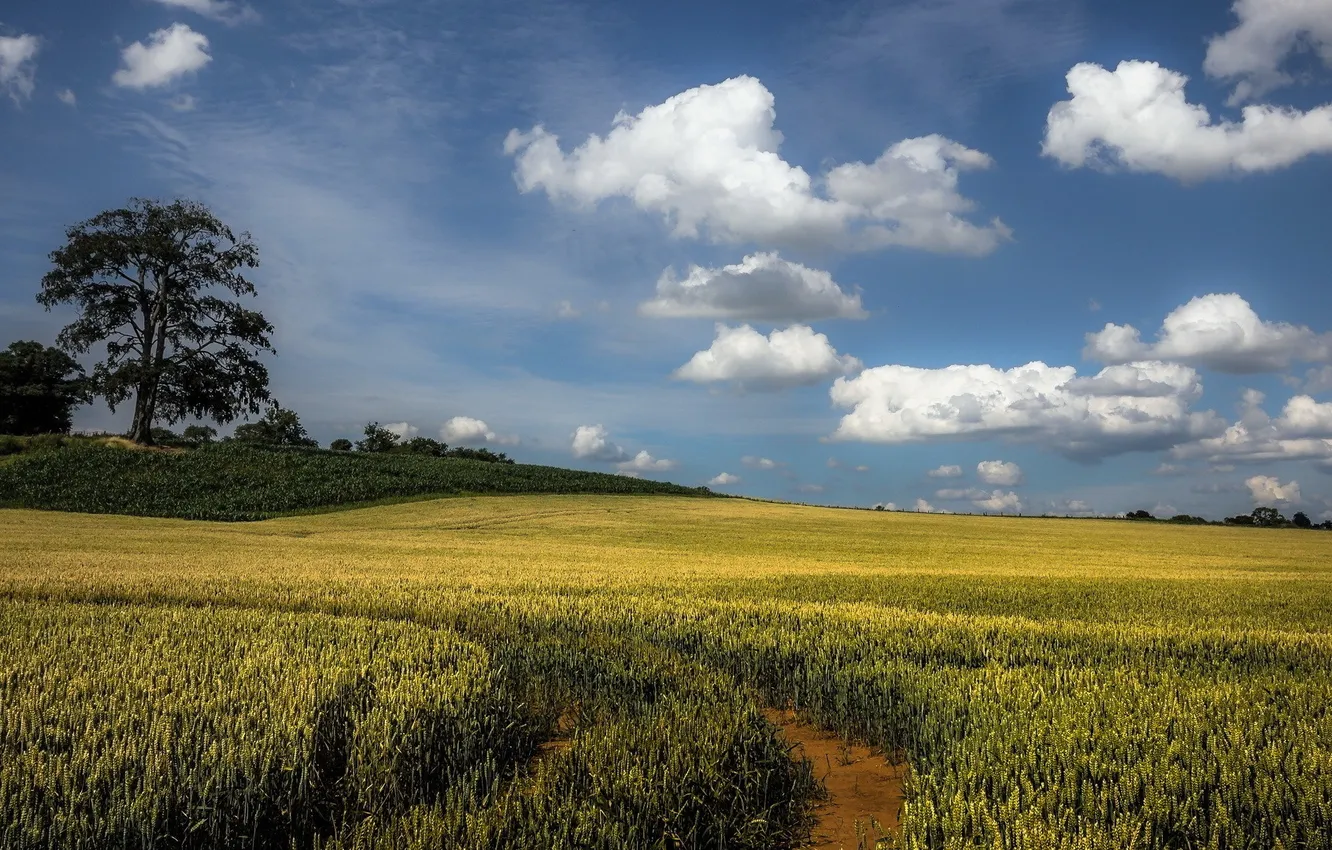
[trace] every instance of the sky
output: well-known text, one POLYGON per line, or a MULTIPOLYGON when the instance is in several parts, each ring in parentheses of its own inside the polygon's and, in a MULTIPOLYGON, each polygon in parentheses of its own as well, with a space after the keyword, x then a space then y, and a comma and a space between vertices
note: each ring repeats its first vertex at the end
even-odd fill
MULTIPOLYGON (((67 227, 136 197, 199 199, 260 249, 253 305, 275 325, 271 392, 320 442, 356 437, 368 420, 454 444, 491 447, 527 462, 618 472, 764 498, 927 511, 1099 515, 1138 509, 1219 517, 1266 505, 1332 519, 1332 0, 1179 1, 1163 16, 1158 3, 1013 0, 623 3, 436 0, 11 0, 0 9, 0 347, 20 338, 52 343, 73 309, 43 310, 34 296, 67 227)), ((98 404, 77 410, 79 429, 125 430, 131 410, 98 404)))

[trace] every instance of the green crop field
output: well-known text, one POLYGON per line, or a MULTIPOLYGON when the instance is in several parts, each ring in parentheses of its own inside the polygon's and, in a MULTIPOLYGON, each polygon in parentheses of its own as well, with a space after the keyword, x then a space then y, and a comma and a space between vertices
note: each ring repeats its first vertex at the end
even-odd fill
POLYGON ((0 846, 8 848, 758 848, 803 846, 822 793, 814 764, 793 758, 762 710, 792 705, 806 721, 910 762, 900 832, 880 843, 911 848, 1326 848, 1332 835, 1332 535, 1302 531, 848 511, 672 495, 465 496, 246 523, 0 509, 0 846))

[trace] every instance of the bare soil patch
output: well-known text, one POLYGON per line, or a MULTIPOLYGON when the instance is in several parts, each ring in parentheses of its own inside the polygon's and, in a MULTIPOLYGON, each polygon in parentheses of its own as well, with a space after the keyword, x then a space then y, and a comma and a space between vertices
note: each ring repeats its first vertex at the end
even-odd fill
POLYGON ((812 850, 874 850, 877 841, 897 832, 909 767, 902 752, 894 753, 892 759, 867 747, 845 742, 837 735, 798 721, 795 712, 788 709, 767 709, 764 713, 793 747, 793 757, 806 756, 812 761, 814 774, 824 783, 828 796, 814 811, 816 820, 808 847, 812 850))

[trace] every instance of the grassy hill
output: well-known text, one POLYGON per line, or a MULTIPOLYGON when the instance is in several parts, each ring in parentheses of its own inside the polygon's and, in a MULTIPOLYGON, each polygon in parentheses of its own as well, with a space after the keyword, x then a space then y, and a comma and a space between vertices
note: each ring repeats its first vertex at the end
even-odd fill
POLYGON ((15 455, 0 464, 0 506, 84 512, 232 521, 256 520, 286 514, 375 502, 454 494, 643 494, 710 495, 708 490, 608 474, 525 464, 506 464, 402 454, 374 454, 222 444, 186 451, 134 451, 112 445, 72 445, 15 455))

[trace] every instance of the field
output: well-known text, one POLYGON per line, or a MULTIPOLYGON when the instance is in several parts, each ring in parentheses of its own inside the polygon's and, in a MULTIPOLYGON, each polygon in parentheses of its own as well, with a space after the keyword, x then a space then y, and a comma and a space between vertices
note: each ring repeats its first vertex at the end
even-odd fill
POLYGON ((0 513, 0 847, 544 848, 802 847, 820 810, 822 767, 796 757, 770 720, 778 708, 909 765, 900 828, 881 844, 913 848, 1332 848, 1332 538, 1320 532, 852 511, 673 496, 545 495, 459 497, 241 524, 3 509, 0 513))
POLYGON ((64 438, 66 446, 0 458, 0 506, 225 521, 250 521, 288 514, 362 504, 395 502, 463 493, 541 493, 710 495, 707 490, 610 474, 525 464, 501 464, 475 460, 406 454, 369 453, 225 443, 188 450, 145 449, 123 440, 64 438))

